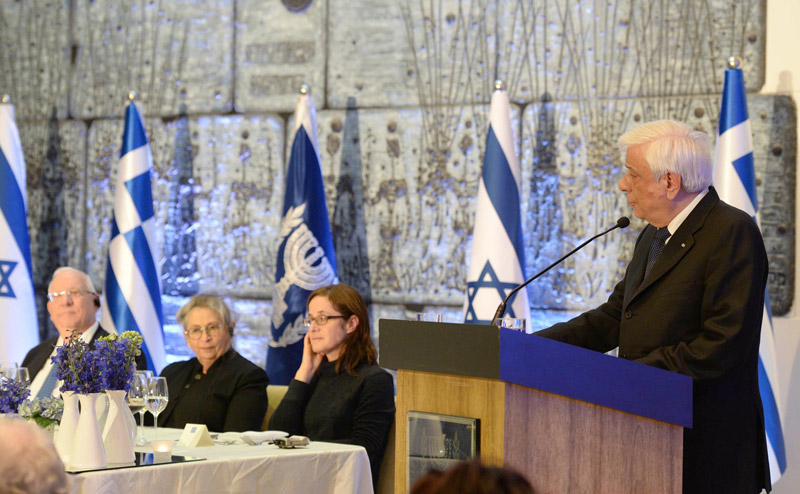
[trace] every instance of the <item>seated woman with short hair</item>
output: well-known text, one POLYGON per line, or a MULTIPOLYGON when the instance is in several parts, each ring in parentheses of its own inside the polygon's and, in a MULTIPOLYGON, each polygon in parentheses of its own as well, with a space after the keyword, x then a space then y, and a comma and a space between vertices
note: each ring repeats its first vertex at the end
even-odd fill
POLYGON ((205 424, 211 432, 260 430, 268 405, 266 390, 268 379, 266 372, 239 354, 232 346, 235 323, 229 308, 220 296, 199 294, 194 296, 178 311, 176 319, 183 327, 187 344, 197 357, 185 361, 173 363, 163 369, 161 376, 166 377, 170 395, 167 406, 158 418, 159 426, 182 428, 188 423, 205 424))
POLYGON ((377 352, 371 340, 369 319, 365 302, 355 289, 347 285, 340 284, 320 288, 311 293, 307 302, 308 317, 305 322, 309 330, 305 337, 302 362, 286 394, 269 421, 269 429, 307 436, 313 440, 361 445, 366 449, 371 465, 373 485, 377 483, 378 473, 394 415, 394 388, 392 376, 377 365, 377 352))

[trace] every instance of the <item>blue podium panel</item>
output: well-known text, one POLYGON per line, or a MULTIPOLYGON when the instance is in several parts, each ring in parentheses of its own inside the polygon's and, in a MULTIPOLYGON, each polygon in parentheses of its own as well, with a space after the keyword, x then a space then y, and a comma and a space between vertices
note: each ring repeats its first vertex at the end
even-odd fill
POLYGON ((690 377, 544 338, 500 328, 500 343, 499 376, 501 380, 669 423, 685 427, 692 427, 692 381, 690 377))

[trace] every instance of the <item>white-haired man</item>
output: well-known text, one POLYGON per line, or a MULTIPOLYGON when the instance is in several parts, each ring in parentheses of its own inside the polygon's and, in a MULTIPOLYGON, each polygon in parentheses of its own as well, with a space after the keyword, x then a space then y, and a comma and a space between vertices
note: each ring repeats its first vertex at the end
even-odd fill
MULTIPOLYGON (((59 396, 58 386, 50 357, 54 356, 57 348, 63 345, 66 340, 74 334, 87 343, 91 343, 98 338, 109 334, 99 326, 96 317, 97 310, 100 306, 100 300, 88 275, 82 271, 69 267, 59 267, 54 273, 48 288, 48 299, 47 308, 50 318, 58 332, 58 336, 43 342, 30 350, 23 361, 23 366, 28 368, 31 376, 31 397, 59 396)), ((147 368, 144 355, 137 357, 137 368, 147 368)))
POLYGON ((636 216, 649 222, 639 236, 624 278, 615 287, 606 303, 569 321, 541 331, 537 335, 604 352, 619 346, 619 357, 683 374, 693 377, 693 427, 684 430, 683 493, 757 493, 771 489, 764 426, 757 371, 761 323, 768 266, 762 235, 751 216, 722 202, 711 185, 712 165, 706 134, 678 122, 659 121, 645 124, 622 136, 617 143, 626 156, 626 172, 619 184, 636 216))
POLYGON ((36 426, 23 420, 0 417, 0 451, 0 492, 22 494, 68 494, 70 485, 63 462, 59 457, 51 440, 47 434, 36 426))

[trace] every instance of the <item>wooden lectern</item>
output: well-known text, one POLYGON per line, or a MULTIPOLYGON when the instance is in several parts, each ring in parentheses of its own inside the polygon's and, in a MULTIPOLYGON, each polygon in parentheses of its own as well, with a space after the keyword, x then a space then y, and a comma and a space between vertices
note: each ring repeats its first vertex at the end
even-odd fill
POLYGON ((480 419, 480 456, 485 463, 512 467, 529 478, 537 494, 590 493, 681 493, 683 428, 692 426, 692 382, 689 377, 528 334, 488 326, 391 320, 379 320, 380 366, 397 370, 395 493, 407 493, 406 474, 407 412, 414 411, 480 419))

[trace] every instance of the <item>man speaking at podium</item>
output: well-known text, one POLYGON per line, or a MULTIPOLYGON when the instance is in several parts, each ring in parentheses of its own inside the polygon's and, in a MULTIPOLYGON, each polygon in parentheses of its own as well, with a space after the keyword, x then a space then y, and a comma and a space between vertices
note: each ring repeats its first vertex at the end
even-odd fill
POLYGON ((757 374, 760 332, 768 265, 762 236, 754 220, 745 213, 721 201, 711 184, 712 164, 706 134, 674 121, 656 121, 641 126, 621 136, 617 144, 626 155, 626 172, 617 187, 625 193, 635 216, 648 222, 636 241, 634 253, 625 274, 604 304, 569 321, 538 332, 537 335, 605 353, 618 346, 620 357, 693 377, 693 428, 684 429, 683 493, 759 493, 764 488, 771 490, 762 409, 757 374))

